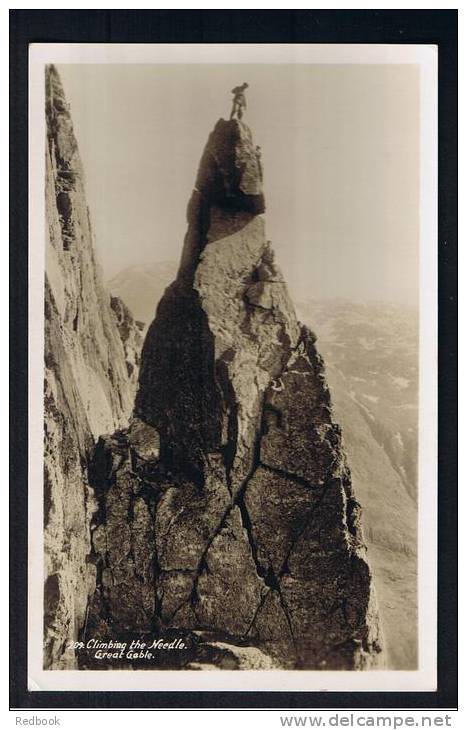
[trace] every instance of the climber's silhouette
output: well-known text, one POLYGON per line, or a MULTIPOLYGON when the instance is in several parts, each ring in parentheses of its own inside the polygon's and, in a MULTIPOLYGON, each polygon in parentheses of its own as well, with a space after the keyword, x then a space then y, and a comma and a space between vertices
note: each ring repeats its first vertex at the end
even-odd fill
POLYGON ((242 85, 234 88, 231 93, 234 95, 232 109, 230 119, 232 119, 236 116, 240 120, 242 119, 244 108, 245 110, 247 105, 244 91, 248 88, 248 84, 245 81, 242 85))
POLYGON ((261 158, 262 156, 261 147, 257 144, 255 151, 257 162, 259 172, 260 180, 263 181, 263 167, 261 158))

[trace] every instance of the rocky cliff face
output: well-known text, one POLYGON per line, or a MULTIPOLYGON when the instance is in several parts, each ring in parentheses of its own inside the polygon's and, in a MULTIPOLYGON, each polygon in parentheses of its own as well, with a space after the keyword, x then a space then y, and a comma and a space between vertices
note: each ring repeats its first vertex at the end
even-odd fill
POLYGON ((418 326, 416 314, 408 307, 382 303, 360 304, 337 300, 333 302, 309 302, 297 304, 297 309, 304 321, 312 322, 318 333, 321 352, 325 358, 327 375, 337 418, 342 428, 355 491, 363 506, 363 526, 378 596, 379 613, 384 634, 388 669, 417 669, 417 477, 418 355, 418 326))
POLYGON ((244 667, 238 659, 239 645, 271 658, 276 667, 320 669, 363 669, 378 664, 381 644, 373 585, 360 526, 360 507, 354 496, 339 426, 335 423, 323 366, 312 333, 297 321, 285 284, 264 231, 262 174, 249 128, 241 122, 219 120, 207 143, 188 210, 188 228, 178 276, 161 300, 144 344, 133 422, 130 426, 98 441, 90 475, 100 505, 92 526, 92 560, 97 572, 97 586, 89 606, 87 631, 104 638, 155 632, 190 636, 193 642, 210 637, 234 649, 238 668, 244 667))
POLYGON ((58 74, 52 66, 46 69, 46 210, 47 232, 45 299, 45 385, 44 404, 45 426, 44 496, 45 564, 45 641, 44 664, 46 668, 67 668, 74 665, 74 655, 64 649, 84 625, 88 596, 94 592, 96 568, 89 562, 91 517, 96 505, 87 478, 88 456, 98 435, 126 424, 133 402, 141 337, 128 310, 110 299, 103 286, 101 275, 95 259, 92 234, 83 181, 83 173, 70 115, 58 74))
MULTIPOLYGON (((418 385, 418 326, 416 313, 409 307, 386 303, 359 303, 342 300, 312 300, 294 302, 300 321, 311 324, 318 337, 319 349, 326 363, 326 378, 330 388, 334 413, 343 432, 344 447, 352 474, 352 483, 357 499, 362 505, 364 535, 378 597, 378 608, 384 639, 386 665, 388 669, 417 669, 417 503, 410 495, 416 495, 418 385)), ((151 263, 144 266, 130 266, 112 279, 112 290, 119 294, 144 321, 150 322, 155 309, 154 296, 158 302, 167 286, 176 275, 177 265, 173 262, 151 263)))

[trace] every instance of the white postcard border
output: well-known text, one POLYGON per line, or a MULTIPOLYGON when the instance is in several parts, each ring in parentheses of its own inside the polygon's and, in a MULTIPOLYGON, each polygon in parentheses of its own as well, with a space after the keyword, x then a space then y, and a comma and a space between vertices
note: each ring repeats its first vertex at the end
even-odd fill
POLYGON ((28 690, 121 691, 435 691, 437 686, 437 274, 437 47, 427 45, 355 44, 31 44, 29 52, 29 427, 28 656, 28 690), (420 363, 419 438, 419 530, 418 535, 419 669, 412 671, 383 670, 359 672, 297 671, 166 671, 162 670, 64 671, 43 670, 43 391, 45 223, 44 189, 45 163, 44 66, 49 63, 143 63, 147 64, 192 63, 266 64, 271 63, 322 64, 417 64, 420 68, 420 113, 421 135, 420 164, 420 363))

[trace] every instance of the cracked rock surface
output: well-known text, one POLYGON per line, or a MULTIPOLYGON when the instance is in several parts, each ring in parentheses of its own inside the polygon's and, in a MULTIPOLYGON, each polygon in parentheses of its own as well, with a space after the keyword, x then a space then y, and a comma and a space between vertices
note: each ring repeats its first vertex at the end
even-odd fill
MULTIPOLYGON (((223 647, 244 647, 245 654, 233 649, 232 668, 254 668, 248 658, 268 657, 269 667, 320 669, 366 669, 381 664, 382 645, 372 578, 360 525, 360 507, 354 495, 339 428, 335 422, 323 364, 311 332, 299 323, 264 230, 262 180, 250 129, 243 122, 219 120, 206 145, 187 212, 188 226, 178 277, 166 290, 144 342, 133 420, 129 427, 99 439, 90 472, 99 507, 92 524, 93 543, 92 560, 98 580, 88 608, 87 633, 104 637, 141 631, 193 636, 212 632, 223 647)), ((201 649, 183 667, 193 669, 216 666, 215 660, 204 661, 201 649)))
POLYGON ((90 523, 96 504, 87 476, 87 459, 99 435, 126 424, 132 408, 139 359, 141 335, 129 311, 115 300, 112 304, 104 288, 100 271, 95 259, 92 230, 86 200, 82 168, 71 119, 59 76, 54 67, 48 65, 46 72, 46 223, 44 437, 44 539, 45 543, 44 638, 44 668, 63 669, 76 667, 75 656, 65 649, 77 636, 85 620, 88 595, 93 595, 97 568, 91 561, 90 523))

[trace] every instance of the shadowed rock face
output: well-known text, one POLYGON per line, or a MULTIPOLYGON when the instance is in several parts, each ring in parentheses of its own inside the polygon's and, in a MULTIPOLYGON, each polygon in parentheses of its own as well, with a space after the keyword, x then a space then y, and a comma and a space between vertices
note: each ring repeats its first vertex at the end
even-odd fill
POLYGON ((86 200, 81 162, 66 99, 56 70, 50 66, 46 68, 46 223, 44 434, 44 504, 45 586, 44 666, 51 669, 72 668, 76 664, 74 654, 65 651, 84 623, 88 596, 94 592, 96 569, 90 560, 90 523, 96 504, 87 479, 87 460, 96 438, 101 434, 127 424, 132 407, 138 367, 141 336, 129 311, 111 304, 95 260, 93 237, 86 200))
POLYGON ((100 507, 94 526, 93 551, 98 573, 97 588, 89 607, 88 631, 105 637, 136 632, 174 632, 188 637, 211 631, 230 645, 254 647, 273 658, 275 666, 316 669, 363 669, 377 664, 381 646, 373 587, 360 527, 360 508, 355 498, 338 427, 334 420, 322 360, 316 350, 312 333, 298 323, 285 284, 264 231, 262 177, 249 129, 242 122, 219 120, 202 156, 195 189, 188 210, 188 229, 178 277, 162 297, 143 349, 134 423, 128 429, 99 440, 91 472, 100 507))

